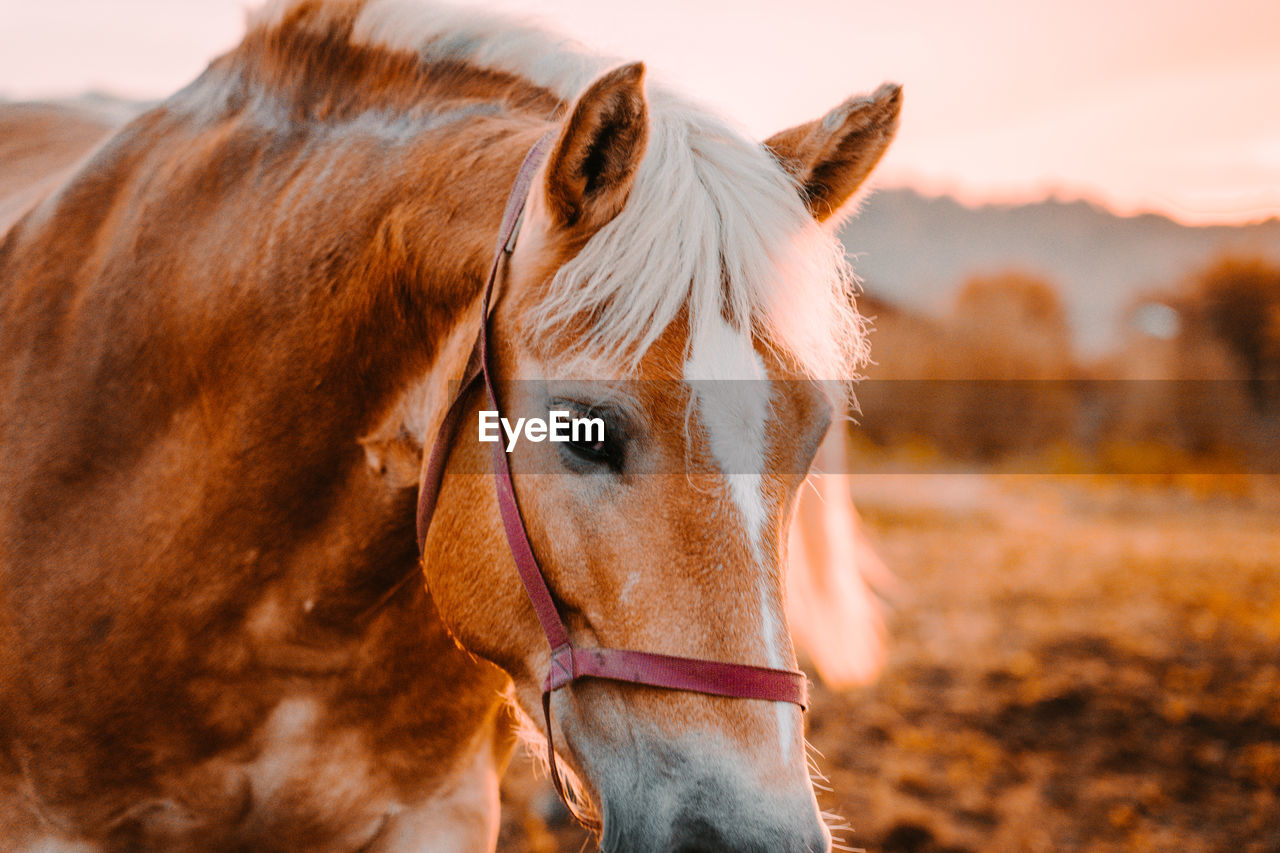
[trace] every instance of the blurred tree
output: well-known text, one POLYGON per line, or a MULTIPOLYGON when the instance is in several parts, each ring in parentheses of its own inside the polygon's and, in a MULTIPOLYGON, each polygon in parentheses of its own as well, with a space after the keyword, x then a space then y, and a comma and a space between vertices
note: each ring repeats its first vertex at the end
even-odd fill
POLYGON ((993 379, 1062 379, 1071 373, 1070 331, 1062 301, 1054 284, 1034 274, 1015 270, 967 279, 957 291, 951 321, 958 328, 987 342, 986 363, 975 357, 967 367, 972 378, 993 379))
POLYGON ((1271 309, 1267 330, 1267 338, 1269 342, 1267 357, 1275 363, 1280 363, 1280 300, 1271 309))
POLYGON ((1042 448, 1049 442, 1066 438, 1072 430, 1073 401, 1067 379, 1075 375, 1068 322, 1057 288, 1039 275, 1013 270, 969 278, 959 287, 947 325, 954 341, 943 376, 960 380, 943 389, 951 408, 939 420, 949 435, 943 446, 988 460, 1008 453, 1042 448))
POLYGON ((1014 270, 986 276, 976 276, 969 279, 958 290, 955 301, 957 316, 969 316, 978 315, 990 321, 992 313, 1004 315, 1019 326, 1032 326, 1055 331, 1065 336, 1067 329, 1064 309, 1056 286, 1038 275, 1014 270))
POLYGON ((1223 256, 1191 279, 1186 307, 1190 319, 1202 322, 1207 331, 1222 341, 1243 369, 1253 407, 1259 413, 1267 411, 1275 401, 1275 386, 1280 377, 1280 270, 1261 258, 1223 256))

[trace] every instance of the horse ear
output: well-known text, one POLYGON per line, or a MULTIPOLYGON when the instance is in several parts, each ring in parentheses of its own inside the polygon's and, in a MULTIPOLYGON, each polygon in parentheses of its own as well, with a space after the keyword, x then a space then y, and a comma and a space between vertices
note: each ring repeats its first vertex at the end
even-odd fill
POLYGON ((647 103, 643 91, 644 64, 637 62, 614 69, 596 80, 577 100, 549 158, 545 189, 548 208, 556 225, 591 234, 614 218, 625 205, 647 143, 648 131, 647 103))
POLYGON ((764 143, 803 188, 809 209, 816 219, 824 221, 833 216, 852 197, 887 149, 896 131, 902 102, 902 88, 896 84, 883 84, 872 95, 852 97, 822 118, 781 132, 764 143))

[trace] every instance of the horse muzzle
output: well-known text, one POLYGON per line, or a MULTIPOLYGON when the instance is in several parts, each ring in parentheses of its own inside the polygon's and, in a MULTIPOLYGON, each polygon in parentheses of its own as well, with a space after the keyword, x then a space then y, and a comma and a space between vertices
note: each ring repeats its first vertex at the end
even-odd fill
POLYGON ((699 749, 697 744, 685 740, 678 744, 644 744, 626 759, 597 766, 592 780, 602 816, 601 853, 830 853, 830 834, 821 819, 807 773, 794 772, 771 774, 750 773, 742 758, 729 753, 699 749))

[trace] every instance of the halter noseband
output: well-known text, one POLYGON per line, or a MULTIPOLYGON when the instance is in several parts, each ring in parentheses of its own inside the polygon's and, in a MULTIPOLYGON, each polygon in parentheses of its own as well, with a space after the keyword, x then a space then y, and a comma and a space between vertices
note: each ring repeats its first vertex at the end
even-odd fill
MULTIPOLYGON (((498 503, 506 536, 516 567, 552 651, 542 699, 548 739, 548 758, 553 782, 562 800, 580 817, 570 802, 557 769, 551 723, 550 694, 580 678, 596 678, 727 697, 789 702, 807 708, 807 681, 803 672, 619 649, 574 646, 535 557, 518 506, 507 455, 500 441, 492 445, 492 464, 498 503)), ((552 131, 540 138, 525 157, 509 195, 498 237, 497 246, 483 294, 480 330, 458 390, 440 427, 427 465, 417 511, 418 551, 423 551, 442 482, 450 446, 465 414, 468 391, 482 380, 491 409, 499 410, 488 344, 488 320, 490 299, 505 258, 513 251, 523 209, 536 172, 555 136, 552 131)))

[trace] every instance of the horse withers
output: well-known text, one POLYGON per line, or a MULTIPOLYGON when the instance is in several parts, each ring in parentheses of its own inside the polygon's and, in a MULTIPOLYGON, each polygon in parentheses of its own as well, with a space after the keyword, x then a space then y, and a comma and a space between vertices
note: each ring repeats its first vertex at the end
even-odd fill
MULTIPOLYGON (((535 179, 489 320, 497 394, 508 417, 547 417, 548 401, 605 419, 603 443, 519 443, 509 457, 527 535, 574 643, 785 669, 796 664, 784 614, 785 541, 799 486, 834 410, 828 380, 852 376, 866 351, 842 254, 828 227, 890 144, 902 96, 895 86, 849 100, 823 118, 755 144, 706 111, 643 81, 643 67, 592 60, 538 32, 476 14, 383 0, 293 0, 259 12, 243 42, 189 86, 108 137, 68 179, 12 226, 0 248, 0 848, 20 850, 494 850, 499 780, 519 726, 545 738, 539 702, 551 654, 506 546, 486 453, 474 430, 483 401, 476 393, 454 442, 418 573, 413 519, 425 456, 468 359, 502 208, 525 151, 550 130, 553 144, 535 179)), ((801 710, 792 704, 585 679, 553 694, 554 743, 609 851, 826 851, 830 844, 808 777, 801 710)))

